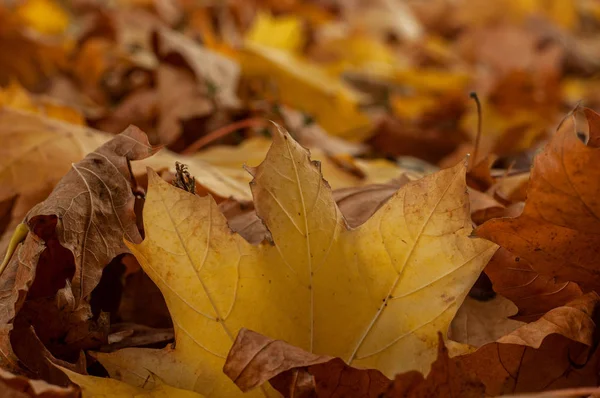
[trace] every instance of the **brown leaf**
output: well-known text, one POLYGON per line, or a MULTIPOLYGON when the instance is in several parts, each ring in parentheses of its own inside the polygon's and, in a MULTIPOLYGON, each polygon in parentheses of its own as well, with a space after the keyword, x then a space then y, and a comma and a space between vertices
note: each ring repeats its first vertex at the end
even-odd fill
POLYGON ((0 369, 0 387, 3 397, 12 398, 76 398, 80 397, 80 393, 77 388, 73 386, 66 387, 61 387, 49 384, 41 380, 32 380, 25 377, 13 374, 3 369, 0 369))
POLYGON ((600 351, 596 349, 596 329, 595 322, 599 322, 597 311, 600 297, 594 293, 590 293, 563 306, 550 311, 537 321, 526 325, 503 337, 494 343, 488 344, 471 354, 457 357, 452 360, 465 364, 466 368, 474 371, 486 386, 486 394, 495 396, 500 394, 541 391, 571 387, 598 385, 599 379, 597 369, 600 351))
POLYGON ((60 370, 54 365, 58 365, 78 373, 87 374, 85 356, 81 351, 75 363, 71 363, 55 358, 40 340, 34 330, 31 326, 22 325, 22 327, 17 326, 10 334, 10 342, 15 354, 19 359, 26 371, 26 375, 30 378, 37 379, 41 379, 53 384, 65 387, 70 385, 69 378, 60 370))
MULTIPOLYGON (((491 174, 491 168, 497 157, 494 155, 488 155, 475 164, 467 173, 467 185, 481 192, 487 191, 495 182, 495 178, 491 174)), ((476 158, 471 161, 475 162, 476 158)))
POLYGON ((384 398, 407 398, 412 397, 416 398, 437 397, 447 398, 460 397, 470 398, 481 397, 485 391, 485 387, 475 375, 473 371, 468 369, 462 364, 449 358, 448 350, 445 346, 442 336, 440 334, 438 346, 438 356, 436 361, 432 364, 430 372, 425 379, 421 373, 413 371, 397 375, 394 380, 390 390, 383 395, 384 398))
POLYGON ((461 306, 451 324, 449 332, 449 338, 455 341, 478 347, 493 342, 523 325, 524 323, 508 319, 518 311, 516 307, 510 300, 498 295, 492 299, 485 301, 478 301, 468 296, 461 306))
POLYGON ((478 225, 481 224, 489 219, 496 217, 502 217, 506 210, 504 206, 489 195, 471 188, 468 188, 470 204, 471 216, 474 223, 478 225))
POLYGON ((380 207, 384 205, 391 196, 402 186, 411 181, 406 175, 402 176, 389 182, 388 184, 375 184, 359 187, 353 187, 338 189, 333 192, 333 197, 349 225, 354 228, 362 224, 372 216, 380 207))
POLYGON ((132 127, 91 153, 83 160, 73 165, 71 170, 60 182, 49 197, 29 212, 26 221, 31 232, 13 256, 5 272, 0 279, 0 285, 6 293, 0 299, 3 305, 2 322, 11 322, 18 313, 15 323, 21 328, 32 324, 43 342, 56 357, 76 359, 79 349, 102 345, 108 330, 107 316, 94 317, 89 304, 90 294, 100 280, 103 268, 115 257, 127 251, 122 237, 135 241, 141 240, 135 221, 134 207, 134 197, 131 190, 127 160, 141 159, 154 153, 142 131, 132 127))
POLYGON ((38 229, 43 228, 50 224, 52 219, 56 219, 56 235, 61 245, 73 253, 75 264, 75 274, 72 280, 72 287, 77 307, 87 299, 99 280, 104 266, 119 254, 129 252, 123 242, 123 236, 132 242, 141 242, 141 237, 136 226, 133 208, 134 201, 127 162, 142 159, 150 156, 157 150, 149 145, 146 135, 141 130, 131 127, 97 149, 72 167, 46 200, 35 207, 28 213, 26 220, 31 230, 39 236, 38 229))
POLYGON ((23 375, 27 374, 27 369, 20 361, 14 352, 10 340, 10 333, 12 329, 12 325, 5 325, 0 326, 0 369, 4 369, 16 374, 23 375))
POLYGON ((554 308, 562 306, 583 294, 578 285, 572 282, 558 282, 548 276, 541 275, 533 269, 530 262, 524 258, 516 256, 501 247, 492 258, 484 270, 492 282, 494 291, 506 297, 518 306, 519 311, 513 318, 518 320, 530 322, 536 320, 541 316, 554 308))
MULTIPOLYGON (((397 119, 388 117, 383 119, 369 143, 378 150, 389 155, 398 156, 408 155, 417 157, 430 162, 436 163, 453 152, 460 143, 460 137, 456 134, 451 135, 435 129, 424 130, 423 128, 413 126, 397 119)), ((464 159, 464 154, 459 157, 464 159)), ((457 160, 451 163, 456 164, 457 160)))
POLYGON ((240 70, 238 64, 223 56, 202 46, 188 38, 173 31, 160 28, 153 36, 155 52, 162 63, 157 72, 159 100, 159 120, 158 131, 163 144, 171 144, 182 134, 181 122, 190 119, 206 116, 220 107, 230 108, 238 106, 239 102, 236 93, 240 70))
POLYGON ((600 158, 600 149, 594 146, 600 135, 600 115, 586 108, 584 112, 588 119, 590 136, 590 146, 583 144, 575 134, 579 128, 576 124, 575 113, 565 119, 552 139, 545 148, 535 159, 530 181, 527 200, 522 214, 516 218, 491 219, 476 230, 478 235, 493 241, 519 256, 528 260, 535 271, 543 275, 559 278, 564 281, 574 281, 585 287, 600 289, 600 270, 598 266, 598 248, 600 244, 600 224, 598 220, 600 213, 600 169, 596 167, 600 158))
POLYGON ((374 370, 361 370, 347 366, 341 359, 313 354, 279 340, 274 340, 252 331, 245 329, 241 329, 229 353, 223 370, 237 385, 244 392, 257 387, 270 380, 271 384, 286 397, 309 397, 346 396, 350 393, 354 396, 376 397, 385 391, 390 381, 381 372, 374 370))

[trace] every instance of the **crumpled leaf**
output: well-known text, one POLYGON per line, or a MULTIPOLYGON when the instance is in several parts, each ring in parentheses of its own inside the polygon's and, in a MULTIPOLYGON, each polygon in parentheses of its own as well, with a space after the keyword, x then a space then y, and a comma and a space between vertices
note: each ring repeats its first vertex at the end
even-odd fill
POLYGON ((232 234, 211 197, 200 198, 173 187, 150 172, 148 195, 144 209, 145 239, 140 245, 128 244, 144 269, 162 291, 174 321, 177 347, 163 350, 128 349, 97 357, 111 375, 134 385, 142 385, 149 370, 170 384, 210 395, 235 395, 237 390, 220 372, 234 335, 241 326, 255 329, 274 338, 280 338, 308 351, 339 356, 353 366, 375 367, 389 375, 412 369, 426 370, 434 359, 438 330, 446 330, 457 309, 482 268, 495 251, 496 245, 472 238, 464 176, 466 169, 464 163, 405 185, 384 206, 359 228, 349 231, 316 165, 308 161, 308 153, 292 140, 287 133, 279 131, 265 161, 252 172, 255 177, 252 186, 257 213, 266 223, 275 245, 252 246, 238 235, 232 234), (344 333, 331 333, 344 324, 344 333))
POLYGON ((563 306, 553 309, 537 321, 525 325, 493 343, 485 345, 474 353, 452 359, 463 363, 467 368, 474 371, 486 386, 486 394, 493 396, 510 393, 531 392, 582 386, 597 386, 599 381, 597 370, 599 355, 596 337, 596 324, 598 320, 598 307, 600 297, 595 293, 589 293, 563 306))
POLYGON ((508 318, 516 314, 517 310, 516 306, 509 300, 498 295, 492 299, 487 301, 479 301, 467 296, 452 322, 449 331, 449 336, 452 340, 478 347, 495 341, 525 324, 508 318))
POLYGON ((600 153, 597 147, 600 139, 600 115, 588 109, 583 109, 589 124, 589 141, 587 145, 581 142, 576 134, 577 128, 575 114, 568 116, 545 148, 535 159, 531 174, 526 203, 522 214, 515 218, 492 219, 477 229, 477 234, 493 241, 515 254, 528 260, 533 270, 540 274, 566 281, 578 282, 583 287, 600 288, 600 276, 597 265, 598 260, 597 249, 600 244, 600 224, 597 219, 600 212, 600 203, 597 199, 600 193, 600 172, 596 165, 600 158, 600 153))
POLYGON ((437 357, 426 379, 417 370, 397 375, 392 382, 380 372, 373 369, 359 369, 348 366, 339 358, 312 354, 284 342, 271 339, 243 328, 239 333, 227 358, 224 371, 242 391, 248 391, 268 381, 285 397, 317 397, 348 396, 397 398, 402 397, 452 397, 457 396, 478 397, 482 395, 484 387, 472 373, 464 370, 464 365, 450 360, 441 333, 439 336, 437 357))
POLYGON ((61 245, 72 252, 75 260, 75 274, 72 281, 73 292, 77 306, 87 298, 100 279, 103 267, 119 254, 128 252, 122 241, 123 236, 134 243, 142 240, 135 222, 134 201, 127 162, 150 157, 157 149, 150 146, 144 133, 135 127, 131 127, 86 156, 82 161, 72 165, 72 169, 64 176, 47 199, 30 210, 25 220, 33 232, 49 224, 52 218, 56 218, 56 234, 61 245))

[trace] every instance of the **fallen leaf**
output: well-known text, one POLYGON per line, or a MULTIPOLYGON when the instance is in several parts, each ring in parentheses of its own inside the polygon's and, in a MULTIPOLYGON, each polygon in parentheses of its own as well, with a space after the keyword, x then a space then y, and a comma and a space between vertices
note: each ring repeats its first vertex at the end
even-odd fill
POLYGON ((266 46, 282 50, 293 52, 297 51, 303 46, 305 39, 303 32, 302 22, 298 17, 286 15, 278 17, 274 17, 263 12, 259 12, 255 18, 252 25, 246 34, 246 40, 266 46))
POLYGON ((66 387, 60 387, 49 384, 41 380, 32 380, 22 376, 15 375, 3 369, 0 369, 0 387, 6 397, 17 398, 67 398, 78 398, 80 395, 76 388, 72 386, 66 387))
POLYGON ((52 0, 30 0, 20 5, 15 12, 24 22, 27 26, 43 34, 54 35, 64 33, 69 24, 69 17, 66 11, 61 7, 59 3, 52 0))
POLYGON ((163 397, 186 398, 201 398, 205 396, 191 391, 175 388, 166 384, 155 376, 151 376, 153 388, 148 389, 131 386, 117 380, 91 376, 86 376, 61 368, 69 377, 72 381, 80 387, 84 397, 94 398, 95 397, 112 397, 117 398, 138 397, 159 398, 163 397))
POLYGON ((150 146, 144 133, 135 127, 131 127, 86 156, 82 161, 72 165, 72 169, 64 176, 47 199, 33 208, 28 214, 25 220, 32 231, 49 224, 51 218, 56 218, 56 234, 61 245, 73 253, 76 268, 72 286, 76 307, 87 299, 100 278, 103 267, 118 255, 128 251, 121 240, 124 235, 131 242, 141 242, 141 237, 136 227, 133 206, 134 198, 130 181, 128 162, 151 156, 157 149, 150 146))
POLYGON ((432 364, 431 370, 426 379, 417 370, 397 375, 392 382, 380 372, 372 369, 359 369, 348 366, 341 359, 312 354, 279 340, 271 339, 243 328, 239 333, 227 358, 224 371, 242 391, 246 392, 268 381, 285 397, 323 397, 340 396, 381 397, 448 397, 457 396, 478 397, 483 393, 484 387, 472 373, 464 370, 464 365, 450 360, 443 339, 439 334, 437 359, 432 364))
MULTIPOLYGON (((370 119, 358 109, 363 96, 345 83, 330 76, 317 65, 286 52, 271 48, 247 41, 239 57, 243 74, 249 78, 265 79, 269 82, 268 87, 276 86, 276 96, 275 100, 312 116, 329 134, 347 139, 353 142, 362 141, 371 134, 372 127, 370 119)), ((260 95, 268 98, 273 96, 268 91, 260 95)))
POLYGON ((111 354, 95 354, 109 373, 133 385, 142 385, 149 370, 170 384, 212 395, 236 395, 236 389, 219 371, 239 327, 250 327, 313 352, 333 354, 344 359, 352 366, 375 367, 390 375, 409 369, 426 370, 434 359, 438 330, 445 330, 480 271, 496 249, 496 245, 469 237, 471 230, 464 176, 465 163, 407 184, 362 226, 348 231, 342 217, 316 166, 309 162, 308 153, 292 140, 287 133, 279 131, 265 161, 251 173, 256 177, 252 184, 257 212, 272 234, 274 245, 252 246, 238 235, 233 235, 211 197, 200 198, 173 187, 150 173, 149 190, 144 210, 145 239, 140 245, 128 244, 144 269, 162 291, 174 321, 177 347, 160 350, 125 349, 111 354), (344 334, 330 334, 344 324, 344 334), (407 361, 397 360, 399 351, 407 361))
POLYGON ((590 141, 587 147, 576 135, 577 127, 574 114, 567 117, 546 147, 535 159, 529 185, 525 207, 522 214, 515 218, 492 219, 477 229, 477 234, 493 241, 520 257, 527 259, 534 271, 542 275, 579 283, 583 287, 600 288, 600 274, 597 269, 597 248, 600 243, 600 225, 598 218, 600 207, 597 199, 600 187, 594 166, 598 160, 597 142, 600 132, 600 115, 586 108, 584 112, 589 124, 590 141))
POLYGON ((208 49, 202 47, 186 37, 175 32, 164 29, 160 29, 155 37, 155 51, 160 58, 167 59, 175 54, 179 55, 193 72, 197 80, 197 84, 205 90, 208 96, 213 91, 214 99, 219 102, 222 106, 231 107, 236 107, 239 103, 236 92, 240 72, 240 68, 236 63, 220 54, 208 49))
POLYGON ((541 275, 534 270, 530 262, 524 258, 514 255, 501 247, 495 254, 485 268, 485 272, 492 282, 494 291, 504 296, 517 305, 519 312, 512 318, 523 321, 533 321, 554 308, 562 306, 583 294, 578 285, 572 282, 558 282, 549 276, 541 275))
POLYGON ((34 34, 30 34, 24 21, 4 6, 0 10, 0 58, 2 62, 0 69, 0 85, 4 86, 16 79, 28 89, 38 87, 46 82, 48 78, 56 73, 66 62, 66 46, 59 40, 54 40, 34 34))
POLYGON ((448 350, 444 345, 444 341, 440 334, 438 346, 438 355, 436 361, 432 363, 431 370, 425 379, 422 374, 414 371, 396 375, 392 385, 388 392, 382 396, 386 398, 417 397, 445 397, 450 398, 459 396, 462 397, 482 397, 485 390, 485 387, 477 377, 474 372, 459 362, 450 360, 448 350))
MULTIPOLYGON (((19 195, 13 209, 13 218, 18 224, 32 206, 45 198, 64 174, 68 172, 72 163, 78 162, 88 153, 111 139, 112 135, 89 128, 73 125, 42 117, 38 115, 9 108, 0 108, 0 135, 5 143, 0 150, 0 201, 19 195)), ((153 157, 131 164, 136 177, 145 173, 148 166, 157 171, 174 170, 176 160, 187 164, 192 174, 196 177, 197 183, 220 198, 233 198, 242 202, 251 202, 251 194, 247 184, 243 184, 221 173, 219 169, 199 160, 181 155, 163 149, 153 157)))
POLYGON ((510 393, 542 391, 569 387, 598 386, 597 368, 598 364, 598 351, 596 347, 595 333, 599 296, 594 293, 589 293, 561 307, 555 308, 536 321, 525 325, 495 342, 484 346, 474 353, 452 359, 462 363, 466 368, 474 371, 486 386, 486 394, 493 396, 510 393))
POLYGON ((459 309, 455 317, 452 321, 449 332, 449 337, 454 341, 471 345, 476 347, 480 347, 484 345, 495 341, 507 334, 524 325, 524 323, 510 319, 509 318, 517 313, 517 308, 510 300, 498 295, 492 299, 487 301, 478 301, 468 296, 459 309))

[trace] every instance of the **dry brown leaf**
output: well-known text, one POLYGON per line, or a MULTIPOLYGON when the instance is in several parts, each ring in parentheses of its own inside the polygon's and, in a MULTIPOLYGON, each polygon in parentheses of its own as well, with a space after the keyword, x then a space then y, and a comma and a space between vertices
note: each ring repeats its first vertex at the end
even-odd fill
POLYGON ((18 326, 33 324, 40 338, 55 355, 68 358, 77 353, 79 348, 96 346, 101 343, 107 331, 107 320, 105 315, 94 320, 89 305, 90 294, 100 280, 103 268, 115 257, 127 251, 122 240, 124 236, 137 241, 142 241, 136 225, 134 209, 134 198, 130 184, 128 161, 150 156, 155 150, 148 143, 144 133, 133 127, 102 146, 78 163, 73 163, 71 171, 62 179, 48 198, 33 208, 24 219, 31 232, 12 257, 6 271, 0 279, 4 292, 2 317, 4 322, 12 322, 18 312, 15 322, 18 326))
POLYGON ((565 119, 552 139, 541 153, 536 157, 530 180, 527 200, 522 214, 515 218, 492 219, 477 229, 477 234, 493 241, 520 257, 527 259, 534 271, 546 276, 559 278, 564 281, 574 281, 585 287, 600 289, 600 271, 598 267, 598 248, 600 244, 600 223, 598 219, 600 212, 600 169, 596 167, 600 158, 600 151, 597 147, 600 134, 600 115, 588 109, 583 110, 589 122, 589 142, 587 146, 579 140, 575 132, 581 128, 576 125, 575 112, 565 119))
POLYGON ((491 196, 485 193, 469 188, 468 190, 469 194, 471 215, 473 222, 478 225, 481 224, 489 219, 504 216, 506 210, 505 207, 491 196))
POLYGON ((598 385, 599 379, 597 371, 599 352, 596 348, 596 324, 598 317, 597 311, 600 297, 594 293, 590 293, 562 306, 550 311, 537 321, 525 325, 495 342, 482 347, 474 353, 452 359, 462 363, 468 368, 475 372, 486 386, 486 394, 495 396, 502 394, 551 390, 561 388, 598 385))
POLYGON ((431 397, 452 398, 456 397, 475 398, 483 396, 485 387, 472 370, 468 368, 461 363, 450 359, 448 351, 444 344, 441 334, 438 345, 438 356, 436 361, 432 363, 431 370, 425 379, 422 374, 414 371, 401 374, 396 376, 390 389, 383 397, 386 398, 423 398, 431 397))
POLYGON ((529 261, 524 258, 514 255, 501 247, 495 254, 485 268, 485 272, 492 282, 494 291, 506 297, 518 306, 519 311, 514 318, 523 321, 534 321, 547 312, 554 308, 562 306, 582 295, 582 291, 575 282, 557 282, 552 277, 541 275, 535 271, 529 261))
POLYGON ((449 332, 449 337, 454 341, 471 345, 476 347, 480 347, 488 343, 492 343, 507 334, 524 325, 524 323, 510 319, 509 318, 517 313, 517 307, 510 300, 498 295, 487 301, 478 301, 468 296, 461 306, 451 324, 449 332))
POLYGON ((131 179, 127 162, 146 158, 158 150, 151 147, 145 134, 135 127, 131 127, 86 156, 82 161, 72 164, 72 168, 61 180, 47 199, 33 208, 24 219, 34 233, 52 223, 52 219, 56 218, 56 235, 61 245, 73 253, 75 264, 75 273, 71 282, 77 307, 88 298, 100 278, 103 267, 118 255, 128 251, 122 240, 124 236, 128 241, 141 242, 141 237, 137 228, 133 208, 135 200, 130 183, 131 179))
POLYGON ((18 375, 23 375, 27 373, 26 369, 14 352, 10 340, 10 333, 12 330, 12 325, 3 324, 0 328, 0 368, 18 375))
POLYGON ((333 191, 333 197, 349 225, 354 228, 362 224, 372 216, 380 207, 384 205, 391 196, 401 187, 411 181, 410 177, 403 175, 387 184, 375 184, 359 187, 351 187, 339 189, 333 191))
POLYGON ((244 392, 262 385, 267 381, 285 397, 363 397, 368 398, 385 397, 390 398, 413 397, 478 397, 483 393, 484 387, 474 376, 472 372, 464 371, 464 365, 449 359, 448 352, 440 335, 438 343, 438 355, 426 379, 417 370, 397 375, 393 382, 376 370, 355 368, 347 365, 339 358, 312 354, 279 340, 274 340, 247 329, 241 329, 229 353, 223 370, 236 384, 244 392))
POLYGON ((11 398, 79 398, 80 394, 77 388, 73 386, 65 387, 61 387, 49 384, 41 380, 32 380, 25 377, 13 374, 3 369, 0 369, 0 389, 4 397, 11 398))

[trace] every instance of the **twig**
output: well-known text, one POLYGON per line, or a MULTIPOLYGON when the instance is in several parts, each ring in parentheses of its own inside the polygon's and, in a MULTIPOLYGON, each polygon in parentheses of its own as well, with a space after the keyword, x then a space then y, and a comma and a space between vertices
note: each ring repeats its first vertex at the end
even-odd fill
POLYGON ((187 155, 191 154, 195 152, 216 140, 226 136, 242 128, 257 127, 263 127, 268 125, 267 120, 263 118, 255 117, 235 122, 217 129, 202 137, 193 143, 180 153, 187 155))
POLYGON ((476 92, 471 92, 470 97, 475 101, 477 109, 478 121, 477 128, 477 132, 473 156, 469 169, 470 169, 475 165, 477 160, 480 142, 482 131, 482 109, 481 104, 476 92))

